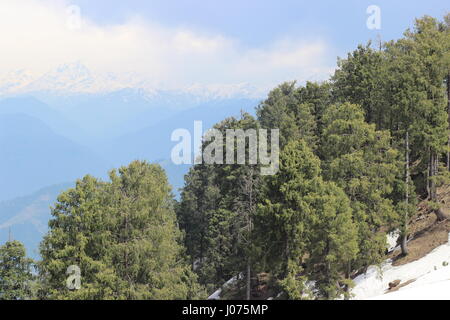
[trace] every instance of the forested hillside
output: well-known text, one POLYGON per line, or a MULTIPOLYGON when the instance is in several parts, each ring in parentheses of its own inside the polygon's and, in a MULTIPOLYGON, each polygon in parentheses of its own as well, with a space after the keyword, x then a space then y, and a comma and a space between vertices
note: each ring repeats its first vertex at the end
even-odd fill
POLYGON ((238 119, 228 119, 217 125, 220 130, 227 127, 250 128, 280 128, 280 172, 274 176, 262 177, 255 166, 197 165, 190 170, 177 212, 181 227, 185 234, 185 244, 201 283, 211 292, 233 277, 242 279, 235 292, 228 293, 230 297, 251 298, 258 297, 258 282, 289 299, 314 298, 332 299, 349 295, 353 276, 386 259, 386 234, 394 230, 401 230, 402 255, 408 255, 407 239, 410 233, 409 224, 416 214, 418 200, 425 199, 440 221, 447 218, 437 199, 437 188, 448 182, 449 160, 450 30, 450 15, 442 21, 429 17, 416 20, 414 29, 406 31, 402 39, 386 43, 361 45, 344 59, 339 59, 337 71, 328 82, 297 86, 295 82, 285 83, 270 92, 267 99, 257 107, 257 118, 245 115, 238 119), (255 291, 252 297, 248 287, 255 291), (267 279, 260 282, 261 274, 267 279))
POLYGON ((224 119, 213 127, 221 132, 231 129, 280 129, 280 169, 275 175, 261 176, 260 164, 251 164, 247 157, 245 164, 195 164, 186 176, 180 199, 176 201, 164 171, 160 166, 143 161, 135 161, 110 172, 106 182, 89 175, 77 181, 76 186, 61 194, 54 205, 48 231, 40 246, 41 261, 34 262, 34 272, 19 243, 10 241, 0 248, 0 280, 4 270, 8 269, 8 282, 0 282, 0 299, 205 299, 232 278, 233 288, 220 293, 221 299, 339 299, 351 297, 355 277, 387 259, 387 234, 395 230, 400 233, 401 257, 407 257, 409 252, 408 240, 415 231, 410 228, 419 213, 418 204, 429 207, 438 222, 450 218, 438 190, 450 183, 450 14, 441 20, 426 16, 415 21, 414 28, 406 31, 401 39, 384 43, 369 43, 359 46, 345 58, 338 60, 338 67, 329 81, 299 85, 295 82, 286 82, 273 89, 256 108, 255 116, 242 111, 240 116, 224 119), (69 273, 81 277, 68 284, 66 272, 70 266, 77 266, 80 272, 69 273), (13 267, 10 262, 14 256, 19 257, 13 267), (11 281, 22 289, 12 290, 11 281))

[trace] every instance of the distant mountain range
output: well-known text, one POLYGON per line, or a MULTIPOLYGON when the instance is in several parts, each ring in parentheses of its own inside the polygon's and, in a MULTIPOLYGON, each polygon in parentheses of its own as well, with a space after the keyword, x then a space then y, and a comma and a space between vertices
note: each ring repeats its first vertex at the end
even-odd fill
POLYGON ((139 88, 144 91, 148 97, 158 96, 160 92, 171 92, 177 95, 181 94, 194 97, 200 98, 204 101, 218 99, 241 98, 258 98, 262 96, 261 92, 256 88, 245 83, 231 84, 216 84, 206 85, 196 84, 186 87, 174 89, 170 89, 161 85, 148 80, 147 76, 137 73, 129 73, 93 72, 80 61, 61 65, 52 70, 41 74, 37 74, 26 70, 15 70, 0 74, 0 96, 14 95, 28 93, 39 93, 46 92, 57 93, 61 95, 85 93, 97 94, 118 91, 129 88, 139 88))

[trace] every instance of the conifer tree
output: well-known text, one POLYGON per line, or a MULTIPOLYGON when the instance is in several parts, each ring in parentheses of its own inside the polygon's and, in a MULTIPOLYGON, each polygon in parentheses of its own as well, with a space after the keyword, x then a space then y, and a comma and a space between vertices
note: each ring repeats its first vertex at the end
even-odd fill
MULTIPOLYGON (((181 193, 181 199, 177 207, 177 219, 180 227, 184 232, 184 242, 194 270, 201 266, 207 256, 211 244, 209 240, 208 230, 211 216, 216 208, 220 199, 220 190, 216 184, 214 166, 205 164, 201 164, 191 167, 188 173, 185 177, 185 185, 181 193)), ((200 278, 201 282, 208 282, 207 280, 200 278)))
POLYGON ((27 257, 25 247, 21 242, 16 240, 12 241, 9 241, 0 247, 0 300, 24 300, 32 298, 31 283, 33 279, 32 268, 34 263, 33 260, 27 257))
POLYGON ((323 181, 321 176, 320 161, 312 152, 303 140, 289 142, 281 154, 280 163, 280 172, 269 181, 267 198, 259 208, 258 227, 260 234, 266 238, 264 251, 268 262, 267 266, 279 279, 282 286, 290 298, 299 298, 307 296, 308 292, 305 280, 315 281, 315 297, 332 298, 337 297, 345 292, 344 288, 348 282, 345 278, 345 269, 349 261, 355 258, 358 250, 356 232, 352 220, 352 212, 348 198, 342 190, 333 183, 323 181))
POLYGON ((347 59, 338 59, 338 68, 332 78, 333 87, 333 95, 336 101, 342 103, 347 102, 359 105, 363 108, 366 122, 377 124, 377 129, 385 129, 387 118, 386 102, 384 98, 383 86, 385 73, 386 72, 384 54, 382 50, 376 50, 371 47, 371 41, 366 46, 359 45, 357 49, 348 55, 347 59))
POLYGON ((326 83, 322 86, 308 82, 306 87, 296 88, 295 82, 288 82, 281 85, 270 92, 267 99, 260 104, 257 109, 258 120, 263 128, 280 130, 280 148, 283 148, 290 140, 303 139, 314 149, 317 143, 321 123, 320 119, 329 97, 328 87, 326 83))
POLYGON ((375 131, 375 125, 365 122, 363 109, 355 104, 345 103, 344 104, 331 106, 324 115, 326 125, 321 146, 321 152, 324 157, 325 176, 331 181, 335 181, 346 193, 352 202, 353 214, 358 231, 359 247, 360 253, 350 269, 358 269, 379 262, 383 259, 386 246, 386 234, 380 229, 396 219, 397 213, 395 209, 394 196, 393 192, 398 179, 402 177, 401 162, 397 151, 390 146, 390 136, 387 131, 375 131))
POLYGON ((184 256, 184 251, 180 244, 181 232, 177 229, 170 190, 163 170, 158 165, 151 165, 145 162, 136 161, 125 167, 110 172, 110 182, 103 182, 88 176, 78 181, 76 187, 65 192, 58 197, 58 202, 52 211, 53 219, 49 222, 50 231, 41 244, 42 261, 39 266, 42 283, 41 298, 62 299, 178 299, 195 298, 200 290, 184 256), (66 269, 72 265, 77 266, 81 272, 81 285, 78 291, 66 286, 67 277, 66 269))
MULTIPOLYGON (((219 286, 234 276, 238 276, 242 273, 246 274, 246 297, 250 298, 251 277, 256 249, 253 242, 253 218, 256 206, 259 200, 260 176, 259 165, 249 163, 250 151, 248 138, 242 137, 237 137, 230 150, 226 150, 227 140, 227 130, 258 130, 258 122, 248 114, 243 113, 240 119, 230 118, 224 120, 213 127, 222 133, 223 156, 228 152, 235 153, 240 142, 244 144, 246 157, 243 164, 201 164, 194 166, 186 177, 186 185, 182 193, 177 215, 182 229, 186 234, 185 238, 187 249, 192 253, 196 272, 199 276, 200 283, 204 284, 210 292, 219 286)), ((208 146, 209 141, 204 141, 202 151, 208 146)))
POLYGON ((391 131, 399 146, 406 146, 405 137, 409 135, 410 157, 411 163, 418 163, 413 167, 411 167, 412 175, 423 175, 423 184, 419 179, 415 179, 419 191, 426 190, 428 197, 433 203, 436 199, 436 190, 442 176, 442 171, 440 167, 440 157, 447 153, 448 137, 448 114, 446 108, 445 92, 443 84, 444 75, 443 70, 443 64, 442 34, 435 19, 425 17, 416 21, 414 30, 405 32, 405 37, 395 42, 388 43, 386 53, 389 67, 386 82, 387 87, 386 94, 391 104, 391 131))

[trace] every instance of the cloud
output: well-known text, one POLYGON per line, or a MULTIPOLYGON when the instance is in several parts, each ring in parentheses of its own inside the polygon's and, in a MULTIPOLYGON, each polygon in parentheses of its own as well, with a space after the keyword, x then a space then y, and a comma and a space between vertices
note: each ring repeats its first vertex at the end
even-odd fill
POLYGON ((321 80, 328 76, 334 65, 334 57, 330 57, 330 49, 325 42, 317 39, 309 41, 292 38, 286 38, 263 47, 255 48, 249 47, 235 39, 221 35, 175 27, 169 28, 136 16, 119 25, 106 26, 84 19, 83 11, 64 0, 1 0, 0 5, 0 34, 1 48, 0 71, 23 69, 28 70, 34 74, 42 74, 63 64, 79 60, 95 73, 131 73, 136 72, 144 75, 148 81, 157 86, 176 88, 197 85, 228 84, 247 83, 259 88, 267 88, 277 83, 288 80, 321 80))

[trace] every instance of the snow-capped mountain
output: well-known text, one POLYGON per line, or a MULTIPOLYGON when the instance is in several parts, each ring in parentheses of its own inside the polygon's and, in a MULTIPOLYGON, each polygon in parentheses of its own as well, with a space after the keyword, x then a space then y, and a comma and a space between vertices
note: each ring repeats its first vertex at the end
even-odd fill
POLYGON ((256 88, 246 83, 230 84, 211 84, 205 85, 197 84, 193 84, 187 87, 177 88, 170 88, 161 84, 156 83, 143 75, 138 73, 120 73, 104 72, 106 73, 93 72, 80 62, 72 63, 61 65, 54 69, 42 74, 36 74, 23 70, 7 72, 2 77, 0 74, 0 96, 8 96, 29 93, 44 92, 61 95, 108 93, 130 88, 141 89, 149 98, 153 98, 157 95, 163 93, 172 92, 170 94, 195 96, 204 101, 215 99, 234 98, 260 98, 263 94, 256 88))
POLYGON ((110 92, 131 87, 138 88, 149 87, 141 79, 138 75, 105 73, 103 74, 91 72, 85 65, 79 62, 65 64, 43 74, 37 75, 23 70, 19 71, 10 72, 0 79, 0 94, 7 95, 40 92, 50 92, 60 94, 91 93, 99 93, 110 92))

